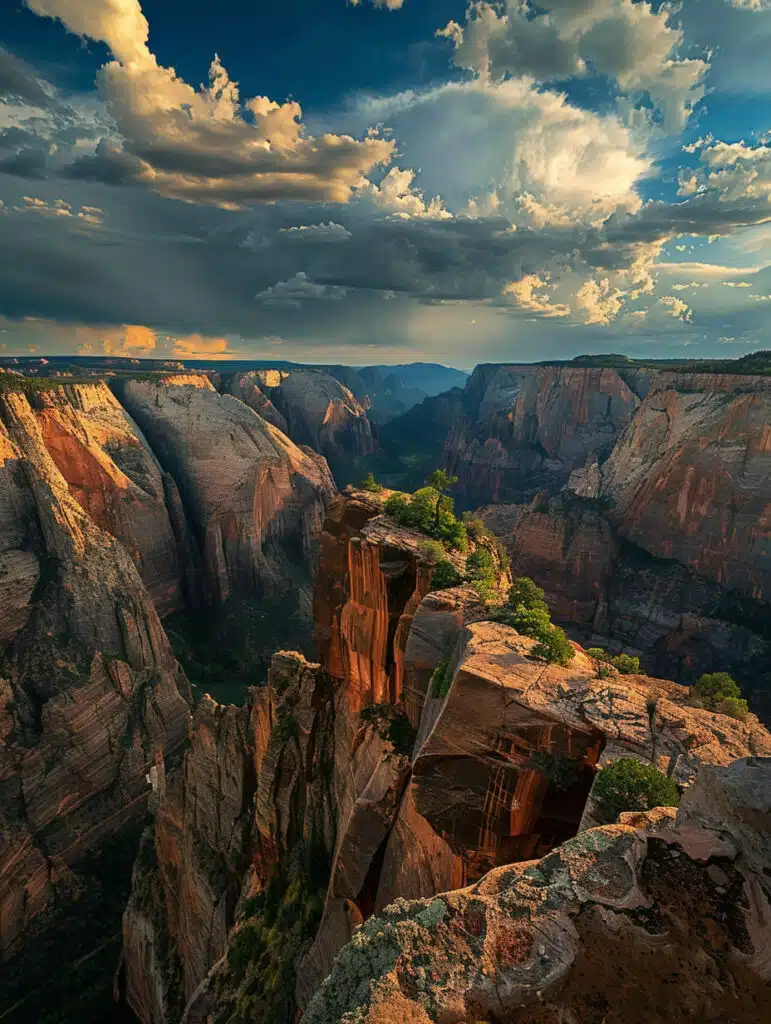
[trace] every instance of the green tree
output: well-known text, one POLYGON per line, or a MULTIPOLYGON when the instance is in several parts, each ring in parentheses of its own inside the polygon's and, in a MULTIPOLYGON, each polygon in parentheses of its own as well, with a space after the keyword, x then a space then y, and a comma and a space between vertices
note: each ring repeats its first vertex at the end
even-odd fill
POLYGON ((727 672, 703 673, 694 685, 690 687, 690 694, 695 703, 709 710, 741 720, 746 719, 749 711, 747 701, 742 699, 740 688, 733 678, 727 672))
POLYGON ((449 589, 459 585, 462 581, 462 577, 453 564, 448 559, 443 559, 434 565, 431 576, 430 585, 430 589, 433 591, 449 589))
POLYGON ((374 493, 380 493, 383 489, 382 485, 377 482, 372 471, 370 471, 361 485, 361 488, 366 491, 374 493))
POLYGON ((493 597, 498 577, 498 570, 493 555, 488 548, 479 545, 468 557, 466 563, 466 570, 469 581, 473 584, 477 591, 484 600, 489 600, 493 597))
POLYGON ((440 516, 442 508, 442 499, 451 486, 459 481, 457 476, 451 476, 443 469, 436 469, 426 479, 426 484, 438 492, 434 513, 434 526, 438 530, 440 522, 440 516))
POLYGON ((564 632, 561 628, 552 625, 546 633, 533 648, 531 653, 533 657, 564 666, 568 665, 575 655, 575 650, 564 632))
POLYGON ((596 802, 599 819, 604 825, 614 823, 622 811, 646 811, 658 806, 678 806, 679 794, 674 782, 650 764, 646 764, 633 757, 624 757, 614 761, 600 770, 594 783, 592 794, 596 802))

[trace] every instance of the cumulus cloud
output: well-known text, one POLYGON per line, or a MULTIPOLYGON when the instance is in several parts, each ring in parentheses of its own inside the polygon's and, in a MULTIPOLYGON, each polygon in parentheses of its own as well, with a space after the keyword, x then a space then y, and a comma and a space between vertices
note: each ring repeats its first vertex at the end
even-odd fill
POLYGON ((669 295, 665 295, 659 300, 660 304, 664 307, 673 318, 686 322, 690 322, 693 317, 691 308, 681 299, 675 296, 669 295))
POLYGON ((343 225, 330 221, 326 223, 293 226, 279 229, 278 234, 287 240, 303 242, 313 242, 332 243, 345 242, 353 236, 343 225))
POLYGON ((679 194, 689 196, 712 190, 720 194, 721 200, 751 198, 771 200, 771 144, 748 145, 743 141, 727 143, 708 136, 683 148, 687 153, 699 152, 701 166, 682 170, 679 175, 679 194))
POLYGON ((702 80, 709 66, 706 59, 679 56, 684 34, 672 21, 672 10, 665 4, 656 9, 645 0, 546 0, 535 5, 526 0, 507 0, 501 5, 484 2, 470 4, 464 26, 452 21, 438 33, 454 43, 456 64, 487 78, 531 76, 542 82, 560 81, 592 72, 610 77, 622 92, 633 96, 648 95, 668 130, 682 129, 693 107, 704 94, 702 80))
POLYGON ((519 309, 530 312, 539 313, 546 317, 564 317, 570 315, 570 308, 567 304, 552 303, 549 291, 555 287, 549 283, 548 273, 542 277, 536 274, 525 274, 520 280, 510 282, 504 287, 503 292, 519 309))
POLYGON ((284 306, 299 308, 305 300, 342 300, 347 293, 348 289, 340 286, 319 284, 309 279, 305 272, 299 271, 290 280, 280 281, 259 292, 256 297, 267 305, 284 306))
POLYGON ((236 208, 250 203, 283 199, 347 201, 354 189, 363 185, 365 174, 391 158, 395 143, 369 134, 359 141, 347 135, 308 136, 301 122, 302 110, 297 102, 276 103, 261 95, 242 102, 237 87, 216 55, 210 68, 208 85, 195 90, 172 70, 159 64, 148 46, 149 26, 137 0, 27 0, 28 6, 38 14, 59 19, 73 33, 106 43, 115 58, 99 71, 98 85, 123 141, 117 146, 107 139, 94 157, 76 161, 69 173, 96 180, 102 170, 107 181, 134 180, 172 198, 236 208))
POLYGON ((173 339, 171 353, 182 359, 207 359, 212 360, 232 358, 233 354, 226 338, 208 338, 196 333, 185 337, 173 339))
POLYGON ((453 215, 446 210, 440 197, 436 196, 426 201, 424 194, 413 186, 415 172, 410 169, 403 170, 393 166, 385 175, 379 185, 367 181, 359 193, 370 198, 375 206, 404 218, 417 217, 425 217, 439 219, 449 218, 453 215))
POLYGON ((441 211, 435 200, 427 204, 423 196, 441 196, 448 211, 474 216, 506 216, 514 225, 535 227, 600 223, 613 212, 632 212, 640 207, 639 184, 652 171, 652 161, 641 142, 614 114, 601 114, 572 105, 564 95, 539 89, 534 82, 522 79, 494 82, 479 80, 456 82, 425 90, 362 100, 354 113, 360 123, 383 122, 392 128, 406 162, 420 168, 420 197, 412 198, 417 180, 412 171, 391 170, 381 186, 380 204, 418 215, 435 215, 441 211))
POLYGON ((624 296, 621 290, 613 286, 607 277, 600 280, 592 278, 584 283, 576 294, 576 300, 579 307, 583 312, 583 316, 585 324, 610 324, 620 312, 624 302, 624 296))
POLYGON ((24 205, 13 208, 16 213, 24 213, 58 219, 72 219, 79 224, 97 228, 102 225, 103 210, 99 208, 90 206, 83 206, 78 210, 73 208, 73 205, 60 198, 50 201, 24 195, 23 199, 24 205))

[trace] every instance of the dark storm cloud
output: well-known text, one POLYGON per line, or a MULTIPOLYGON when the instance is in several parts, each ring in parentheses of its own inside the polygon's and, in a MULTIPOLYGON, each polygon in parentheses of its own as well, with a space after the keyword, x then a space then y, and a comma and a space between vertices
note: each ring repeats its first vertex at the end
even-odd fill
POLYGON ((0 46, 0 102, 25 104, 40 109, 54 109, 58 107, 58 101, 43 86, 41 80, 29 65, 0 46))

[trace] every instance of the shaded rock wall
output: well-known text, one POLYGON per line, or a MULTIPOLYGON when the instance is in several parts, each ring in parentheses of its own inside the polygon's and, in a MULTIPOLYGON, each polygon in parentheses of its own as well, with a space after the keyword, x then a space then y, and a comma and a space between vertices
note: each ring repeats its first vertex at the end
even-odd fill
POLYGON ((478 365, 467 384, 463 401, 464 408, 445 444, 444 461, 451 472, 460 478, 455 490, 462 499, 477 503, 529 501, 542 488, 558 490, 567 480, 571 472, 593 456, 606 459, 623 429, 630 423, 640 400, 616 370, 559 366, 515 366, 478 365))
POLYGON ((345 468, 345 463, 374 452, 375 443, 370 423, 365 409, 346 386, 327 373, 309 369, 287 370, 255 370, 232 378, 229 385, 230 391, 289 436, 296 444, 310 446, 326 458, 334 470, 345 468))

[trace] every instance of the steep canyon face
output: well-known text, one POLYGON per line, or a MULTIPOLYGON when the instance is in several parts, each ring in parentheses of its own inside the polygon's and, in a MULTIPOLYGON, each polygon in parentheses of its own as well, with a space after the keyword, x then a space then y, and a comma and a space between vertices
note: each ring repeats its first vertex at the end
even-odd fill
POLYGON ((545 589, 556 619, 582 628, 581 636, 626 647, 646 657, 650 670, 691 680, 702 671, 727 668, 739 675, 759 710, 769 715, 768 612, 771 546, 767 481, 771 463, 771 382, 765 377, 563 367, 529 368, 527 383, 536 393, 531 401, 519 367, 481 367, 471 379, 464 400, 466 409, 476 409, 475 427, 461 417, 447 443, 446 461, 459 474, 461 494, 485 493, 496 502, 480 510, 485 521, 510 547, 515 572, 533 577, 545 589), (526 488, 519 488, 520 468, 526 463, 526 488))
POLYGON ((264 418, 288 435, 296 444, 309 446, 327 459, 336 477, 347 476, 355 461, 374 452, 375 444, 371 425, 365 410, 346 386, 327 373, 310 369, 277 370, 255 370, 230 378, 228 386, 231 393, 242 400, 264 418))
MULTIPOLYGON (((58 465, 61 461, 71 478, 83 479, 78 466, 88 467, 102 449, 84 435, 71 447, 53 427, 49 404, 34 409, 23 393, 0 394, 0 552, 3 610, 0 686, 2 690, 0 776, 3 845, 0 854, 0 944, 4 957, 15 951, 44 921, 44 912, 53 901, 65 902, 79 883, 71 870, 88 853, 144 815, 148 792, 145 775, 154 761, 173 754, 186 738, 190 688, 173 655, 153 604, 126 548, 85 512, 58 465), (57 460, 46 447, 53 433, 57 460)), ((104 455, 100 469, 106 505, 121 486, 133 495, 115 528, 130 530, 141 522, 154 496, 141 490, 104 455)), ((147 548, 133 551, 136 560, 150 563, 153 540, 147 548)), ((156 567, 174 562, 154 561, 150 577, 157 582, 156 567)), ((143 449, 141 457, 160 476, 143 449)))
MULTIPOLYGON (((424 899, 471 884, 499 865, 536 858, 591 823, 594 766, 627 753, 654 764, 685 785, 708 764, 725 765, 750 753, 771 755, 771 737, 752 715, 744 723, 686 706, 687 691, 676 684, 643 676, 598 679, 594 662, 579 650, 569 668, 539 664, 528 657, 534 643, 507 626, 487 621, 487 612, 471 588, 431 592, 429 567, 421 563, 421 536, 393 524, 370 495, 350 491, 334 499, 324 526, 314 606, 321 664, 311 665, 296 653, 275 655, 268 688, 253 690, 247 706, 234 710, 203 701, 196 713, 184 767, 168 778, 134 873, 134 892, 124 919, 124 966, 127 998, 144 1024, 174 1021, 183 1003, 183 1021, 292 1020, 297 1005, 315 1019, 318 1012, 339 969, 366 920, 400 898, 424 899), (570 763, 574 779, 564 793, 531 764, 536 751, 570 763), (311 886, 299 851, 312 849, 323 870, 311 886)), ((343 983, 351 997, 378 971, 343 983)))
MULTIPOLYGON (((296 633, 298 621, 310 635, 311 578, 325 506, 334 487, 324 458, 299 446, 237 399, 217 394, 206 376, 190 375, 115 383, 14 382, 0 393, 0 773, 3 845, 0 854, 0 955, 19 957, 1 997, 13 1005, 35 956, 66 922, 69 903, 80 899, 84 914, 94 914, 91 946, 87 928, 72 946, 72 955, 107 949, 115 936, 103 933, 94 863, 106 851, 133 844, 149 803, 158 803, 167 765, 178 760, 186 741, 192 701, 189 682, 175 658, 159 616, 174 612, 214 618, 217 608, 231 602, 284 600, 284 631, 296 633)), ((37 1013, 34 1001, 21 1012, 37 1013)))

